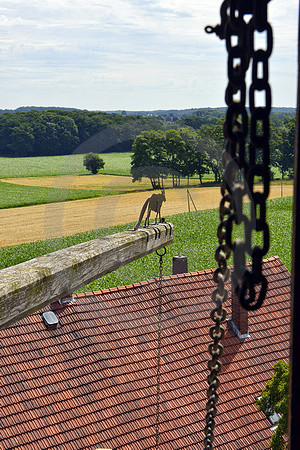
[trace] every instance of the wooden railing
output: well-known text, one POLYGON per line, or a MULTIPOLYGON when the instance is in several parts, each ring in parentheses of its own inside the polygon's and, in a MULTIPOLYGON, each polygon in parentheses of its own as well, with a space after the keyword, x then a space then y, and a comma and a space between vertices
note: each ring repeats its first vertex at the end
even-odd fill
POLYGON ((0 329, 6 328, 13 323, 50 303, 68 295, 90 282, 172 242, 174 229, 172 224, 161 224, 151 227, 132 231, 128 231, 93 240, 47 254, 14 266, 0 270, 0 329))

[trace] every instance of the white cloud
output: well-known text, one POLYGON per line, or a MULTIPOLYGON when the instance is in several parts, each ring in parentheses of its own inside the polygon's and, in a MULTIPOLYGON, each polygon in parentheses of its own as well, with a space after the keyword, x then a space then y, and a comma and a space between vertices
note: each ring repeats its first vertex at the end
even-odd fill
POLYGON ((0 16, 0 27, 12 27, 18 25, 24 25, 24 20, 20 17, 10 17, 6 15, 2 14, 0 16))
MULTIPOLYGON (((215 25, 220 22, 219 9, 222 0, 113 0, 109 3, 105 0, 29 0, 25 3, 19 0, 10 0, 9 4, 0 7, 0 26, 2 30, 0 41, 0 61, 2 84, 0 81, 0 108, 28 104, 53 104, 53 91, 57 92, 57 105, 104 109, 120 108, 131 109, 143 109, 178 107, 224 105, 224 91, 226 83, 226 55, 224 43, 214 35, 208 35, 203 32, 205 25, 215 25)), ((270 18, 274 27, 275 45, 271 61, 272 83, 275 89, 273 105, 294 105, 295 91, 297 34, 297 0, 278 0, 270 3, 270 18)))

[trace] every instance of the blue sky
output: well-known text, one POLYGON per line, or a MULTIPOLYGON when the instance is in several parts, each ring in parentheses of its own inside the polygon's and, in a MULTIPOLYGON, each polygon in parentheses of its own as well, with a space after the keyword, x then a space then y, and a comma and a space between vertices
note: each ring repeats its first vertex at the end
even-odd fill
MULTIPOLYGON (((224 43, 215 36, 204 34, 204 26, 219 24, 219 8, 222 1, 210 0, 86 0, 13 0, 6 2, 0 1, 0 108, 14 108, 25 105, 48 106, 64 106, 104 110, 124 109, 129 110, 140 110, 224 106, 224 91, 226 84, 226 55, 224 43)), ((296 75, 298 2, 294 0, 271 0, 269 16, 274 29, 274 49, 270 65, 274 106, 296 106, 296 75)))

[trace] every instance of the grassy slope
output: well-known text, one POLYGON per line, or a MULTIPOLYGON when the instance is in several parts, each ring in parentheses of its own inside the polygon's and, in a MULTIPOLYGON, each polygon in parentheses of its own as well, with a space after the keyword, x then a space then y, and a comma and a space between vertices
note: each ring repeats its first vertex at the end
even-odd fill
MULTIPOLYGON (((72 155, 19 158, 8 158, 0 157, 0 178, 9 178, 43 176, 53 176, 66 175, 85 174, 90 173, 83 166, 83 154, 79 155, 72 155)), ((99 172, 105 174, 126 175, 130 175, 131 161, 131 153, 106 153, 108 154, 100 154, 105 163, 105 168, 99 172)))
MULTIPOLYGON (((195 271, 215 267, 216 263, 214 259, 215 250, 217 245, 216 232, 218 220, 218 209, 179 214, 166 218, 174 223, 175 229, 175 239, 173 244, 168 247, 163 270, 165 275, 170 274, 172 269, 172 257, 180 251, 189 258, 189 271, 195 271)), ((21 245, 14 247, 0 249, 0 268, 7 267, 49 252, 92 239, 128 229, 130 225, 124 225, 75 235, 67 237, 21 245)), ((268 201, 268 219, 270 226, 271 245, 267 257, 279 255, 290 271, 291 267, 291 240, 292 218, 292 196, 268 201)), ((153 253, 143 258, 113 272, 80 289, 83 292, 132 283, 158 276, 158 257, 153 253)))
POLYGON ((9 208, 58 202, 106 196, 118 194, 123 192, 107 190, 91 190, 69 189, 24 186, 20 185, 3 182, 0 182, 0 209, 9 208))

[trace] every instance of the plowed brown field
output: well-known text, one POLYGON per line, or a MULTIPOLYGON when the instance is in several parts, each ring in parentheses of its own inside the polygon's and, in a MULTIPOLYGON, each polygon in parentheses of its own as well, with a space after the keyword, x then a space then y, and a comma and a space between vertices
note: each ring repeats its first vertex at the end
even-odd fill
MULTIPOLYGON (((95 229, 137 221, 142 206, 151 193, 147 192, 137 192, 126 194, 67 202, 0 210, 1 247, 64 236, 95 229)), ((188 211, 187 196, 187 189, 181 189, 167 189, 166 194, 167 201, 162 206, 162 215, 170 215, 188 211)), ((198 210, 213 208, 218 206, 220 198, 220 189, 216 187, 201 188, 190 188, 194 202, 198 210)), ((270 198, 280 197, 280 186, 272 186, 270 198)), ((293 186, 283 186, 283 195, 293 195, 293 186)))

